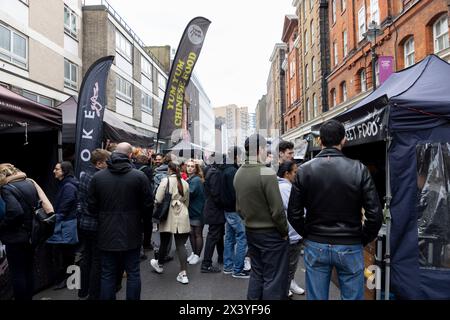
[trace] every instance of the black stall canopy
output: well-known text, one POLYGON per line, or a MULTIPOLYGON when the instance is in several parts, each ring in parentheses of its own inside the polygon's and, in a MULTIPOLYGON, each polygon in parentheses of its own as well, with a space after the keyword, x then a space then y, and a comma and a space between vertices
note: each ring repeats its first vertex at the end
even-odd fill
POLYGON ((29 132, 38 132, 54 130, 59 130, 62 125, 61 111, 40 104, 21 96, 1 86, 0 87, 0 133, 5 133, 24 132, 24 127, 26 127, 29 132))
MULTIPOLYGON (((440 197, 429 201, 435 201, 435 208, 448 208, 441 203, 450 204, 450 183, 448 167, 450 167, 450 114, 450 64, 435 55, 430 55, 411 67, 392 74, 380 87, 353 107, 335 118, 345 124, 348 146, 354 146, 387 139, 386 158, 386 191, 387 218, 386 254, 390 256, 390 266, 386 266, 386 299, 389 293, 389 286, 398 298, 409 299, 450 299, 450 236, 441 236, 437 234, 423 234, 418 226, 418 207, 420 186, 419 171, 424 165, 419 155, 427 150, 436 149, 436 156, 433 162, 435 172, 443 172, 440 176, 430 172, 428 177, 440 186, 440 197), (423 263, 423 256, 431 256, 433 264, 423 263)), ((440 214, 446 225, 439 225, 450 233, 450 210, 440 210, 432 214, 440 214)), ((311 129, 313 133, 319 131, 320 124, 311 129)))
MULTIPOLYGON (((347 139, 346 146, 350 146, 385 140, 386 134, 386 109, 388 105, 392 106, 389 116, 391 120, 390 129, 395 130, 408 130, 419 125, 423 128, 430 128, 446 123, 450 120, 448 116, 450 96, 449 84, 450 85, 449 64, 435 55, 430 55, 418 63, 408 68, 392 74, 379 88, 348 110, 334 118, 345 124, 347 139)), ((321 123, 312 127, 312 132, 318 134, 321 123)))
MULTIPOLYGON (((128 142, 135 146, 144 147, 149 147, 153 142, 153 137, 141 133, 115 116, 113 111, 106 109, 104 114, 103 123, 103 136, 104 140, 108 139, 112 142, 128 142)), ((77 110, 77 99, 73 96, 68 99, 56 107, 62 111, 63 121, 62 139, 63 143, 75 143, 76 118, 77 110)))
POLYGON ((53 167, 59 159, 58 154, 58 140, 62 125, 62 120, 61 111, 35 102, 19 95, 1 86, 0 87, 0 139, 3 152, 0 153, 0 163, 5 162, 10 162, 20 169, 27 173, 28 176, 37 180, 45 190, 49 192, 49 197, 52 198, 53 180, 52 173, 53 167), (40 157, 36 157, 37 153, 40 157))

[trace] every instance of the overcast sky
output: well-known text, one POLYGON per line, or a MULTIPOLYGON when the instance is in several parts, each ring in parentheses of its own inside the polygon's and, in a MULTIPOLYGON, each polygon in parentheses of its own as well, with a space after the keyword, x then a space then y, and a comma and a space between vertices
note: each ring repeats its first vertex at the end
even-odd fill
POLYGON ((295 14, 295 9, 292 5, 292 0, 111 0, 107 0, 142 40, 147 45, 167 45, 177 47, 188 21, 197 16, 204 16, 211 21, 199 59, 194 69, 211 102, 212 106, 216 107, 231 104, 249 107, 250 112, 254 110, 258 101, 266 91, 266 83, 270 66, 269 59, 275 44, 281 40, 285 14, 295 14))

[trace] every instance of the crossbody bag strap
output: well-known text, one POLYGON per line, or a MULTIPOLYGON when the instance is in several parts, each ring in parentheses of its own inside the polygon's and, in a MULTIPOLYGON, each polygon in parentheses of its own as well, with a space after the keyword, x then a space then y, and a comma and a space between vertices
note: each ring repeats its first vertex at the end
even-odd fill
POLYGON ((170 194, 169 189, 170 191, 170 176, 166 177, 168 178, 167 186, 166 187, 165 194, 170 194))
POLYGON ((30 202, 26 200, 21 190, 15 186, 11 184, 8 184, 3 187, 9 186, 10 188, 11 186, 10 190, 14 195, 17 198, 22 202, 24 203, 32 210, 34 209, 34 205, 33 207, 30 202))

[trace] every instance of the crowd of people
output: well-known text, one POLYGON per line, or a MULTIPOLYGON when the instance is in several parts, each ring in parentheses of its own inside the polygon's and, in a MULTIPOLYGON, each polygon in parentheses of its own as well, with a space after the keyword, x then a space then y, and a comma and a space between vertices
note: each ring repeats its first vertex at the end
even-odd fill
POLYGON ((109 150, 97 149, 91 152, 92 171, 84 173, 79 180, 74 177, 72 163, 65 161, 55 165, 54 176, 60 184, 54 202, 50 203, 40 187, 12 164, 0 164, 0 186, 6 214, 0 219, 0 240, 5 244, 16 299, 31 299, 33 295, 33 281, 32 277, 33 249, 27 239, 32 208, 20 202, 10 188, 17 188, 34 203, 41 199, 45 205, 45 212, 57 214, 54 234, 46 241, 53 249, 53 258, 57 267, 55 289, 66 287, 67 267, 75 263, 81 267, 81 288, 78 292, 79 299, 114 300, 126 273, 126 299, 139 300, 141 293, 140 266, 147 250, 154 250, 154 258, 149 260, 149 267, 159 274, 164 272, 164 264, 174 259, 170 254, 174 242, 180 270, 174 279, 184 285, 189 284, 188 265, 200 264, 201 273, 224 273, 236 278, 249 279, 247 299, 281 299, 306 292, 295 282, 295 274, 303 246, 305 251, 306 291, 308 299, 327 299, 332 267, 337 269, 342 299, 363 299, 363 246, 374 239, 381 225, 381 211, 377 193, 367 168, 357 161, 346 158, 341 150, 346 141, 343 125, 331 119, 322 125, 320 136, 323 149, 316 158, 299 166, 293 159, 294 147, 291 142, 281 141, 278 146, 279 156, 275 164, 267 161, 267 141, 257 133, 247 138, 244 149, 232 146, 226 155, 214 154, 205 161, 195 159, 181 159, 170 153, 150 155, 133 151, 133 146, 123 141, 109 150), (164 221, 152 221, 154 205, 163 203, 168 196, 169 200, 168 216, 164 221), (152 241, 152 233, 159 232, 159 245, 152 241), (205 242, 203 236, 205 224, 208 228, 205 242), (212 262, 216 250, 217 263, 212 262))

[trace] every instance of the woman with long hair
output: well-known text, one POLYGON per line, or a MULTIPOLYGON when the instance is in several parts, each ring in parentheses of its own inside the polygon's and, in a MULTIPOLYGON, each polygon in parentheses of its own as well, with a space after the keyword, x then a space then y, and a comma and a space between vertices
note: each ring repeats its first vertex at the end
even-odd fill
MULTIPOLYGON (((162 180, 157 190, 155 200, 158 203, 162 203, 167 187, 171 197, 170 205, 167 220, 160 222, 159 229, 161 242, 159 252, 162 253, 166 252, 173 233, 175 240, 176 250, 180 264, 180 271, 176 278, 179 283, 188 284, 187 269, 187 253, 185 245, 189 236, 190 229, 188 208, 189 204, 189 184, 181 178, 179 165, 172 161, 168 165, 168 176, 162 180)), ((152 259, 150 263, 154 270, 158 273, 163 273, 163 267, 164 257, 160 254, 158 260, 152 259)))
POLYGON ((33 262, 34 250, 30 242, 30 235, 33 216, 33 209, 26 203, 33 203, 37 205, 40 198, 44 209, 49 214, 53 212, 53 208, 41 188, 32 180, 27 178, 26 174, 10 163, 2 163, 0 166, 0 187, 1 195, 5 202, 5 214, 0 221, 0 239, 5 246, 9 271, 11 275, 14 296, 15 300, 31 300, 34 292, 33 283, 33 262))
POLYGON ((203 187, 204 179, 203 174, 199 164, 192 159, 186 162, 187 172, 189 176, 188 180, 189 186, 189 217, 191 229, 190 234, 190 241, 192 249, 192 253, 187 260, 189 264, 194 265, 198 263, 200 259, 201 252, 203 248, 203 235, 202 235, 204 223, 203 209, 205 202, 204 185, 203 187))
POLYGON ((53 289, 62 289, 66 287, 67 267, 74 264, 75 246, 78 242, 77 225, 78 188, 79 183, 74 176, 74 172, 72 164, 67 161, 56 164, 53 172, 55 177, 59 182, 59 187, 55 199, 54 206, 56 217, 55 229, 53 234, 46 242, 54 245, 54 261, 57 269, 56 280, 56 287, 53 289))

